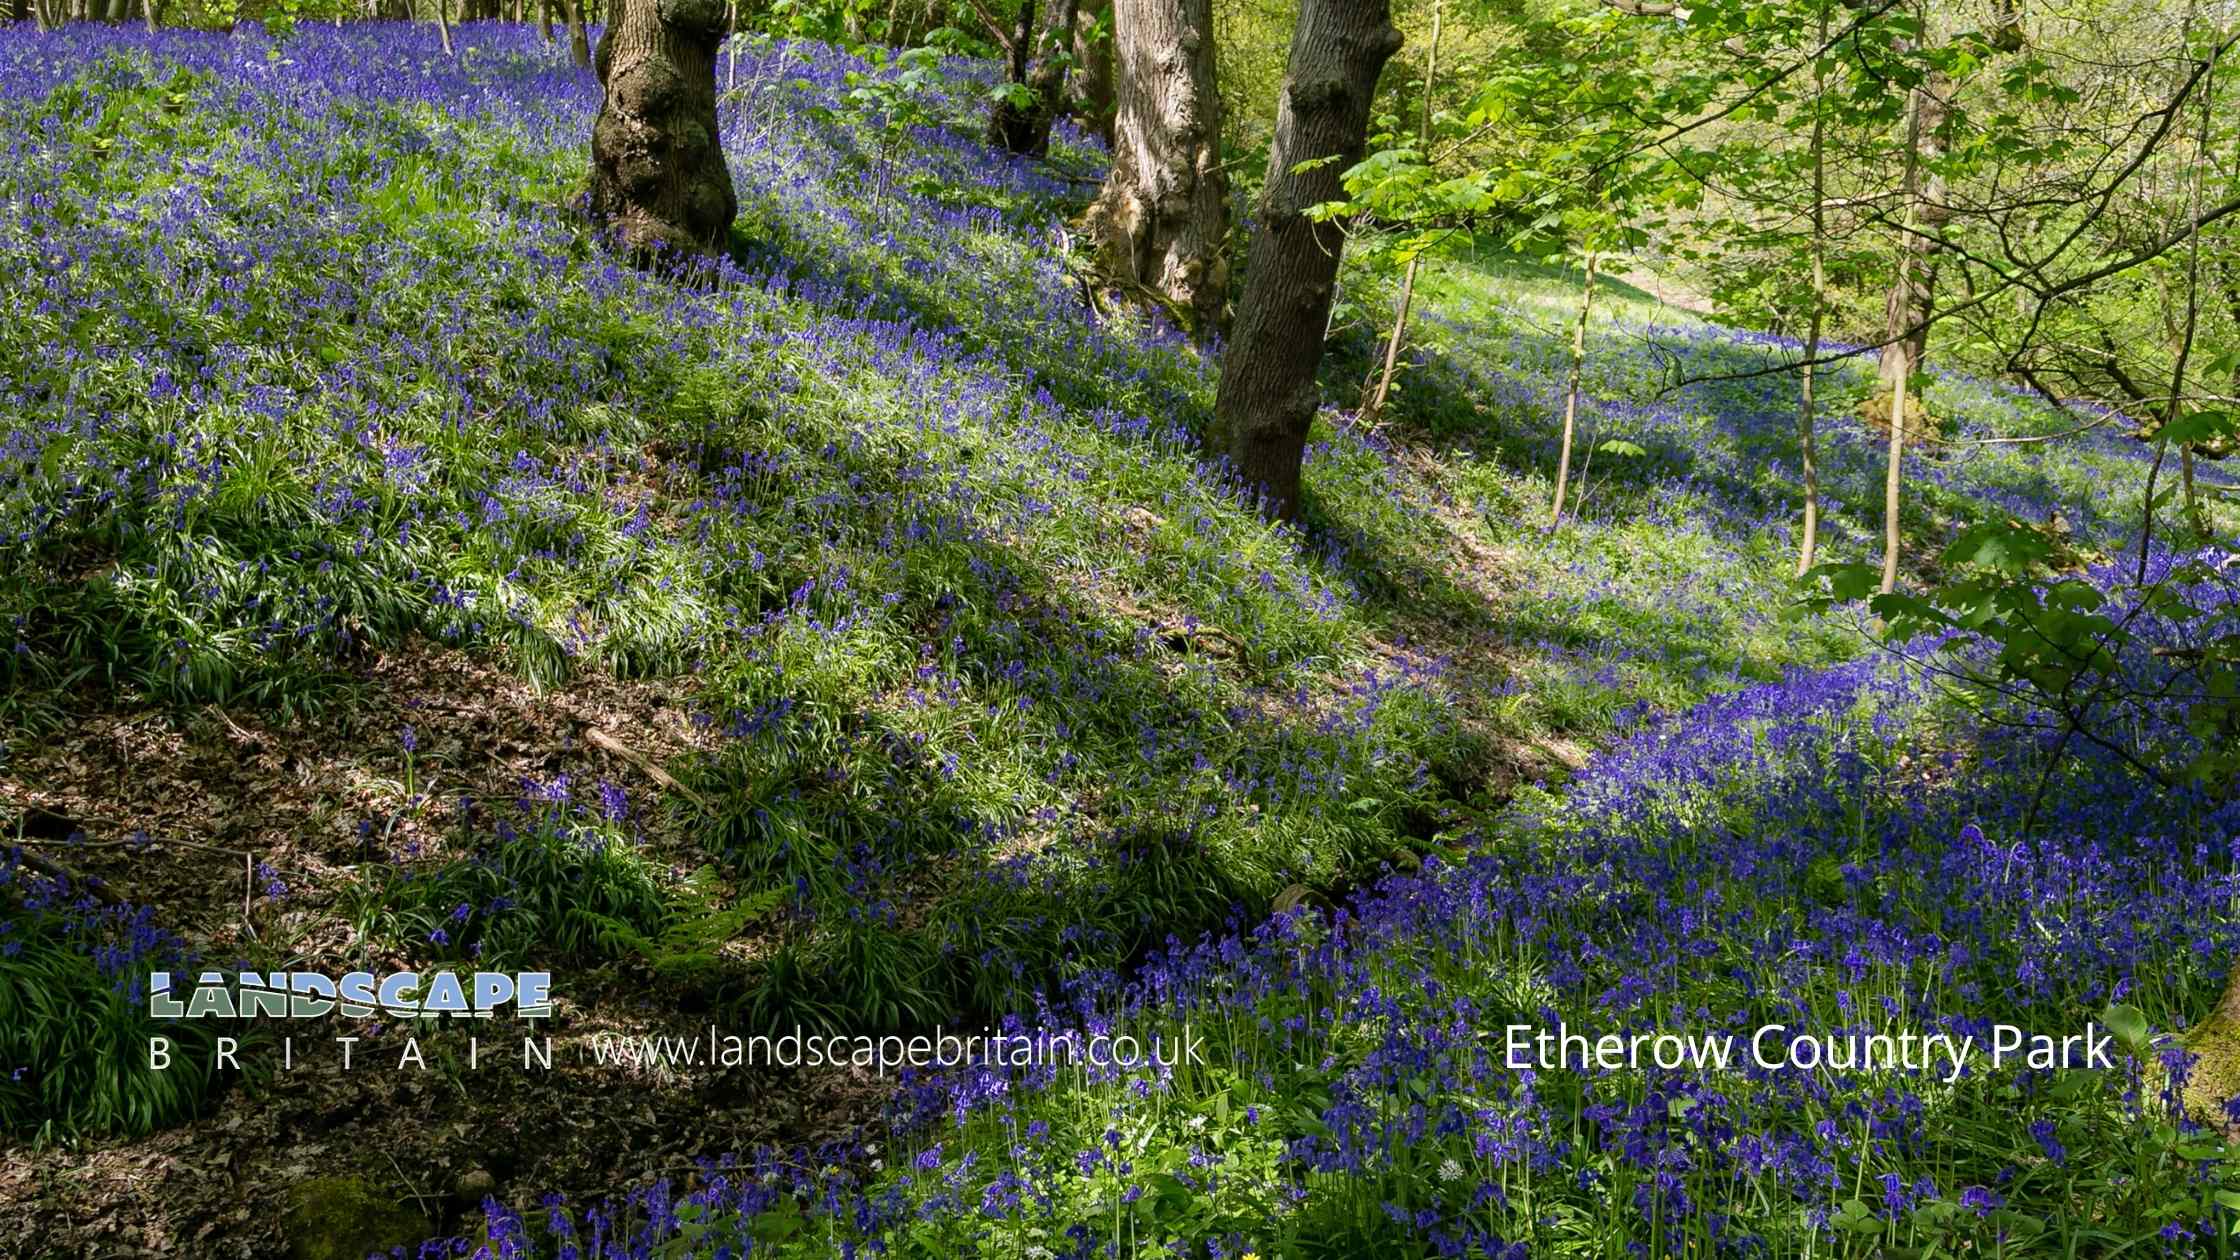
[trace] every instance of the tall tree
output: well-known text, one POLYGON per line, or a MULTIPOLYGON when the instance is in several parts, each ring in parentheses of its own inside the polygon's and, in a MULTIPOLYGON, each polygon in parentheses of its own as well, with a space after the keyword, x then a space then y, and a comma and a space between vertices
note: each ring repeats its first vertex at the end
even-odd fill
MULTIPOLYGON (((1017 88, 999 99, 990 122, 991 140, 1014 153, 1039 157, 1046 153, 1055 116, 1063 104, 1078 0, 1050 0, 1039 34, 1032 31, 1031 24, 1022 17, 1020 46, 1014 53, 1012 82, 1017 88)), ((1028 0, 1024 11, 1032 14, 1032 0, 1028 0)))
POLYGON ((1113 14, 1111 4, 1076 7, 1073 41, 1074 80, 1077 87, 1076 108, 1083 126, 1110 145, 1113 141, 1115 100, 1111 31, 1113 14))
MULTIPOLYGON (((1406 263, 1394 318, 1386 343, 1376 382, 1360 409, 1364 419, 1372 419, 1380 412, 1388 397, 1396 372, 1398 358, 1407 330, 1422 253, 1420 249, 1410 255, 1406 263)), ((1427 155, 1431 144, 1438 53, 1444 14, 1443 0, 1434 0, 1432 31, 1427 51, 1418 144, 1427 155)))
POLYGON ((605 93, 592 130, 592 170, 588 204, 595 220, 616 235, 619 246, 643 264, 660 254, 709 255, 722 251, 737 210, 736 196, 719 141, 715 63, 727 23, 724 0, 619 0, 598 46, 595 71, 605 93))
POLYGON ((1304 0, 1291 44, 1269 156, 1267 181, 1259 202, 1234 337, 1225 353, 1216 402, 1216 433, 1236 472, 1262 497, 1266 509, 1279 519, 1295 519, 1299 506, 1300 476, 1305 442, 1320 400, 1316 379, 1344 240, 1342 225, 1309 210, 1344 198, 1343 174, 1362 159, 1375 91, 1383 66, 1403 43, 1384 0, 1304 0))
POLYGON ((1219 328, 1227 287, 1228 188, 1219 153, 1220 127, 1211 0, 1128 0, 1115 6, 1116 111, 1111 170, 1086 219, 1104 269, 1113 280, 1139 288, 1164 304, 1196 336, 1219 328))
POLYGON ((1798 430, 1802 487, 1802 525, 1797 572, 1801 577, 1816 564, 1820 509, 1815 425, 1817 369, 1827 309, 1826 232, 1826 65, 1818 50, 1828 46, 1829 0, 1819 0, 1815 46, 1810 149, 1811 183, 1810 231, 1811 283, 1807 329, 1799 390, 1798 430))
POLYGON ((571 61, 579 67, 589 68, 592 60, 584 10, 589 0, 561 0, 568 29, 571 61))
POLYGON ((1926 358, 1929 324, 1934 313, 1941 241, 1938 233, 1950 217, 1946 180, 1941 170, 1951 106, 1952 83, 1945 74, 1934 72, 1911 92, 1908 135, 1910 149, 1904 193, 1908 226, 1895 277, 1885 302, 1885 343, 1880 354, 1880 377, 1884 390, 1894 390, 1899 377, 1919 371, 1926 358))

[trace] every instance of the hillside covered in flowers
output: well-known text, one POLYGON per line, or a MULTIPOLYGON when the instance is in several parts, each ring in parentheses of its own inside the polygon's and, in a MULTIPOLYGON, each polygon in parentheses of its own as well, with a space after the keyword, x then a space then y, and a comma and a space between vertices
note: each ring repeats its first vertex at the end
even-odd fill
MULTIPOLYGON (((1939 367, 1919 396, 1940 432, 1907 455, 1903 532, 1927 579, 1964 581, 1978 525, 2041 540, 2034 580, 2093 588, 2122 630, 2074 697, 2122 735, 2042 707, 1975 620, 1888 635, 1907 616, 1797 576, 1794 336, 1715 324, 1613 280, 1583 329, 1575 499, 1552 526, 1578 276, 1474 255, 1438 263, 1396 402, 1372 418, 1349 403, 1384 348, 1366 325, 1333 331, 1297 520, 1271 522, 1206 451, 1223 347, 1090 292, 1076 219, 1111 159, 1102 140, 1062 119, 1044 158, 1007 154, 982 135, 993 62, 884 63, 814 41, 734 37, 718 62, 720 143, 740 201, 730 250, 689 280, 615 255, 578 212, 597 83, 524 25, 383 23, 0 33, 0 643, 0 1204, 0 1255, 413 1256, 2227 1256, 2240 1214, 2225 983, 2240 941, 2240 809, 2220 782, 2158 775, 2230 738, 2189 706, 2201 656, 2236 633, 2233 473, 2187 463, 2199 526, 2139 536, 2158 448, 2006 380, 1939 367), (165 1026, 173 1065, 150 1067, 151 972, 549 971, 553 1065, 527 1064, 518 1027, 381 1017, 348 1029, 208 1019, 165 1026), (1190 1045, 1189 1057, 1124 1065, 720 1066, 668 1053, 711 1032, 912 1038, 943 1029, 1190 1045), (1645 1062, 1548 1065, 1516 1029, 1649 1038, 1645 1062), (1656 1062, 1660 1033, 1737 1046, 1732 1063, 1656 1062), (2031 1058, 2028 1038, 2099 1035, 2108 1060, 2031 1058)), ((1835 567, 1874 561, 1883 538, 1883 431, 1838 411, 1819 434, 1820 548, 1835 567)), ((1822 390, 1867 392, 1865 351, 1822 371, 1822 390)), ((1362 305, 1387 301, 1389 277, 1342 272, 1362 305)))

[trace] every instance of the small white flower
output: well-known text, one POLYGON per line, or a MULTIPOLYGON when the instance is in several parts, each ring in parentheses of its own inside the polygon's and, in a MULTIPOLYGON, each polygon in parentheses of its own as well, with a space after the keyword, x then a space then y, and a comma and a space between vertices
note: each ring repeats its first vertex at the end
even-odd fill
POLYGON ((1438 1170, 1438 1176, 1441 1181, 1450 1183, 1460 1180, 1464 1175, 1464 1171, 1454 1159, 1448 1158, 1442 1162, 1438 1170))

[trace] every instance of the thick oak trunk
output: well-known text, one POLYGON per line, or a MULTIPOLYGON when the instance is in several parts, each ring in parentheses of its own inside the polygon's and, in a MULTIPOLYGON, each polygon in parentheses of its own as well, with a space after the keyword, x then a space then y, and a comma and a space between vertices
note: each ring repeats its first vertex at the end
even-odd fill
POLYGON ((1041 28, 1033 37, 1032 59, 1015 59, 1015 81, 1024 83, 1029 99, 1022 107, 1006 99, 995 107, 990 126, 990 140, 1016 154, 1039 157, 1047 153, 1052 125, 1064 99, 1067 75, 1066 57, 1061 55, 1071 40, 1077 8, 1076 0, 1050 0, 1041 28))
POLYGON ((1115 8, 1116 113, 1111 170, 1087 218, 1104 269, 1115 278, 1137 284, 1164 303, 1195 336, 1218 329, 1226 296, 1227 181, 1219 157, 1220 117, 1210 0, 1123 0, 1115 8))
POLYGON ((1256 222, 1233 339, 1224 356, 1216 403, 1217 435, 1237 474, 1262 496, 1266 509, 1281 520, 1296 517, 1304 443, 1320 401, 1316 379, 1343 243, 1340 224, 1309 220, 1307 209, 1343 197, 1341 175, 1362 157, 1376 84, 1385 62, 1401 47, 1401 34, 1391 25, 1386 0, 1304 0, 1291 46, 1268 163, 1268 181, 1255 211, 1256 222))
POLYGON ((591 214, 635 260, 645 264, 661 256, 711 255, 723 251, 738 206, 717 134, 715 60, 727 22, 723 0, 620 0, 598 46, 595 69, 605 93, 592 132, 591 214))

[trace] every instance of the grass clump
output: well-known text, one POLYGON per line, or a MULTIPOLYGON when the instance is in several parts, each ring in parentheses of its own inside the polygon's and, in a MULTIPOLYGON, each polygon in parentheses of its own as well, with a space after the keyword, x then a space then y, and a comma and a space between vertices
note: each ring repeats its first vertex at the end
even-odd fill
POLYGON ((219 1019, 156 1021, 148 1008, 148 973, 167 970, 180 985, 193 961, 179 938, 157 925, 152 907, 104 902, 86 889, 23 865, 19 848, 0 851, 0 1133, 39 1143, 90 1134, 134 1136, 181 1122, 201 1112, 218 1081, 213 1051, 219 1034, 240 1036, 240 1027, 219 1019), (168 1065, 151 1067, 151 1038, 159 1036, 168 1042, 168 1065))

